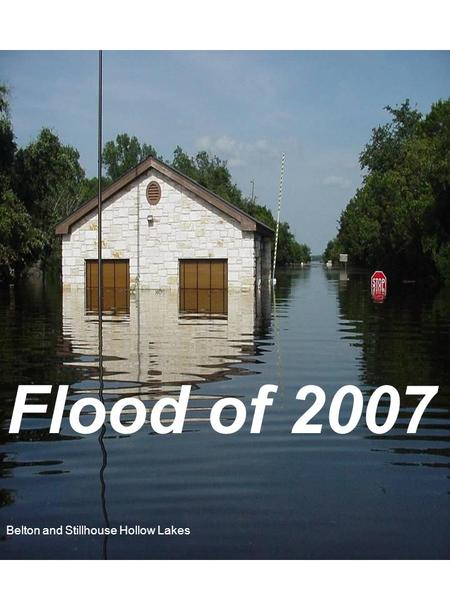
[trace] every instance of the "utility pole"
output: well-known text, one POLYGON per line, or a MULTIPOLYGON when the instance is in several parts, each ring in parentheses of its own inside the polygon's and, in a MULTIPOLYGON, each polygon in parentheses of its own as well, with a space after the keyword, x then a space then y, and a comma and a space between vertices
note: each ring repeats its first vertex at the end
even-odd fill
MULTIPOLYGON (((104 385, 103 380, 103 336, 102 325, 103 291, 102 256, 102 114, 103 106, 102 75, 103 63, 102 51, 99 49, 98 60, 98 170, 98 279, 98 354, 99 376, 99 399, 104 405, 103 389, 104 385)), ((107 450, 104 442, 104 438, 106 431, 106 427, 104 423, 99 432, 98 440, 102 455, 102 463, 99 472, 102 511, 106 527, 110 528, 109 518, 107 510, 105 471, 107 466, 108 460, 107 450)), ((103 535, 103 558, 108 559, 107 551, 108 535, 103 535)))
POLYGON ((101 322, 102 316, 103 294, 102 258, 102 108, 102 51, 99 49, 98 62, 98 73, 99 77, 98 84, 98 307, 99 325, 101 322))
POLYGON ((252 187, 251 196, 251 201, 253 204, 255 200, 254 193, 254 180, 251 180, 252 187))

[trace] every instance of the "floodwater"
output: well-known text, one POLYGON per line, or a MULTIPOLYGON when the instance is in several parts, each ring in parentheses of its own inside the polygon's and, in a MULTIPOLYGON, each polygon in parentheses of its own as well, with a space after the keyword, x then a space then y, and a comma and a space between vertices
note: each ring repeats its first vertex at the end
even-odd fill
MULTIPOLYGON (((450 431, 450 292, 447 288, 427 295, 413 284, 390 285, 385 304, 371 303, 368 273, 328 271, 317 263, 308 268, 280 272, 274 298, 229 294, 228 315, 201 319, 179 313, 176 296, 147 291, 131 297, 129 314, 104 317, 101 362, 98 356, 98 325, 95 315, 86 315, 83 294, 37 284, 0 291, 0 558, 366 558, 450 558, 450 431), (148 422, 135 435, 118 435, 108 424, 97 433, 83 436, 72 431, 67 411, 78 398, 101 395, 108 411, 118 398, 134 396, 144 401, 148 409, 162 396, 177 396, 183 382, 192 386, 183 434, 156 435, 148 422), (362 418, 355 430, 343 436, 332 431, 327 420, 330 400, 338 388, 349 383, 361 387, 366 402, 375 387, 389 383, 401 392, 401 412, 393 429, 382 436, 370 432, 362 418), (19 435, 7 434, 18 384, 65 384, 70 386, 61 434, 48 434, 50 415, 26 415, 19 435), (6 535, 6 525, 41 527, 60 525, 170 527, 189 528, 191 535, 6 535), (212 429, 208 415, 216 399, 239 397, 247 407, 247 421, 238 433, 221 436, 212 429), (327 394, 326 404, 312 422, 323 424, 322 434, 290 434, 293 424, 312 402, 295 400, 298 389, 305 384, 319 384, 327 394), (427 408, 416 435, 405 432, 418 399, 404 396, 406 385, 440 385, 439 393, 427 408), (278 384, 273 406, 267 408, 261 434, 250 434, 253 398, 262 384, 278 384)), ((343 402, 340 419, 344 424, 351 413, 350 398, 343 402)), ((231 423, 236 413, 231 409, 225 413, 223 423, 231 423)), ((382 400, 379 411, 380 423, 388 408, 382 400)))

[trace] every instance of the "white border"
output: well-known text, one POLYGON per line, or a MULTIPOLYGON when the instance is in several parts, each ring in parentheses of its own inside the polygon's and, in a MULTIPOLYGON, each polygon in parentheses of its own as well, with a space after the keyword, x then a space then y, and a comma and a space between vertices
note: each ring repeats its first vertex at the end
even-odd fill
POLYGON ((129 561, 125 563, 94 561, 10 561, 1 563, 8 576, 2 577, 2 592, 3 596, 35 597, 37 589, 44 591, 46 600, 58 599, 71 600, 86 595, 90 598, 127 598, 140 597, 221 600, 249 598, 268 599, 305 597, 310 598, 344 598, 348 600, 379 600, 383 598, 407 598, 411 600, 443 596, 448 587, 448 562, 444 561, 194 561, 129 561))
POLYGON ((203 49, 447 49, 449 45, 448 29, 450 11, 448 0, 314 0, 303 1, 283 0, 228 0, 224 2, 209 0, 161 0, 157 1, 121 0, 12 0, 2 4, 2 36, 0 45, 4 49, 203 49))
MULTIPOLYGON (((316 0, 310 3, 232 0, 222 3, 206 0, 146 2, 115 0, 106 1, 14 0, 2 5, 2 49, 345 49, 447 49, 449 45, 448 26, 449 9, 447 0, 408 1, 380 0, 316 0)), ((119 567, 115 563, 58 561, 9 561, 1 563, 9 577, 3 577, 2 590, 5 597, 35 595, 38 588, 45 590, 46 599, 78 597, 86 592, 89 597, 129 597, 130 593, 201 599, 238 597, 282 598, 306 594, 352 599, 379 600, 380 596, 414 599, 441 595, 447 586, 448 563, 443 561, 385 562, 251 561, 230 562, 129 561, 119 567)))

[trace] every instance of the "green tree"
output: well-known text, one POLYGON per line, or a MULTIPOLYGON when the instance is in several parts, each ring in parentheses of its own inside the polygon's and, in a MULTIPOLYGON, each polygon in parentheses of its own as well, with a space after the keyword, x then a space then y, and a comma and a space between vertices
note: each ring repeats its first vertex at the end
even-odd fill
POLYGON ((424 117, 406 101, 397 108, 386 107, 392 118, 391 122, 372 130, 372 138, 360 156, 360 163, 365 172, 363 184, 341 214, 337 238, 328 245, 325 254, 329 257, 337 248, 348 253, 351 262, 364 266, 382 268, 406 277, 427 276, 449 278, 450 271, 450 99, 433 105, 429 114, 424 117))
MULTIPOLYGON (((262 206, 243 196, 242 192, 232 180, 231 174, 225 161, 216 156, 211 156, 204 150, 191 157, 178 145, 173 154, 172 166, 179 171, 270 227, 275 228, 276 222, 271 212, 266 206, 262 206)), ((142 143, 136 138, 124 133, 117 136, 116 140, 107 142, 103 152, 103 161, 106 167, 107 176, 103 185, 109 184, 130 169, 149 156, 154 156, 162 160, 153 145, 142 143)), ((277 263, 281 265, 290 263, 309 262, 312 257, 308 245, 298 243, 291 231, 288 223, 280 223, 279 247, 277 263)), ((85 181, 82 187, 82 196, 86 200, 97 195, 97 177, 85 181)))
MULTIPOLYGON (((172 166, 202 185, 270 227, 275 229, 276 221, 270 209, 255 202, 249 198, 245 197, 233 181, 226 162, 215 156, 211 157, 207 152, 200 152, 194 157, 190 157, 178 146, 174 152, 172 166)), ((312 259, 310 249, 306 244, 299 244, 290 230, 288 222, 281 222, 279 232, 279 244, 277 256, 277 265, 285 265, 291 263, 308 262, 312 259)))
POLYGON ((341 242, 336 237, 329 241, 323 254, 322 259, 325 263, 330 260, 334 263, 339 262, 339 255, 344 252, 344 249, 341 242))
POLYGON ((199 152, 195 157, 190 157, 178 146, 174 152, 172 166, 187 176, 195 180, 209 190, 214 192, 224 199, 243 209, 246 203, 241 192, 233 182, 226 161, 222 160, 216 156, 211 157, 207 152, 203 151, 199 152))
POLYGON ((422 144, 423 156, 420 157, 422 161, 426 161, 428 172, 428 181, 434 201, 432 208, 427 211, 422 241, 425 250, 430 252, 437 270, 441 278, 450 280, 450 100, 445 101, 441 100, 434 104, 430 112, 423 121, 419 131, 422 144))
POLYGON ((406 99, 400 106, 396 107, 386 106, 385 109, 392 117, 391 122, 373 129, 371 141, 365 147, 360 156, 360 164, 363 169, 367 169, 369 173, 378 172, 385 172, 390 169, 394 168, 402 162, 406 147, 408 141, 416 134, 422 118, 422 114, 415 109, 411 108, 409 99, 406 99))
POLYGON ((37 259, 42 248, 42 239, 41 232, 33 225, 32 220, 25 207, 15 195, 8 185, 4 177, 0 177, 0 282, 12 282, 18 279, 25 268, 37 259))
POLYGON ((11 282, 18 278, 25 267, 36 258, 41 248, 41 238, 38 230, 33 226, 30 216, 22 202, 16 196, 12 188, 12 176, 16 146, 9 116, 7 90, 5 86, 0 86, 0 282, 11 282))
POLYGON ((0 173, 9 177, 11 173, 16 147, 14 136, 9 114, 8 91, 7 87, 3 85, 0 85, 0 173))
POLYGON ((115 180, 149 156, 157 156, 155 148, 148 144, 142 143, 134 136, 130 137, 127 133, 118 134, 115 141, 108 141, 105 145, 103 151, 103 162, 106 168, 106 172, 110 182, 115 180))
MULTIPOLYGON (((91 178, 86 178, 81 182, 79 190, 80 204, 88 201, 97 196, 98 192, 98 177, 93 177, 91 178)), ((102 190, 112 183, 109 177, 102 176, 102 190)))
POLYGON ((47 128, 43 128, 36 139, 24 148, 19 149, 15 157, 13 186, 16 193, 32 218, 34 224, 42 233, 43 241, 41 255, 42 265, 45 269, 57 247, 57 242, 54 230, 57 223, 73 211, 81 203, 81 192, 85 174, 79 162, 79 154, 76 149, 68 145, 63 145, 56 134, 47 128))

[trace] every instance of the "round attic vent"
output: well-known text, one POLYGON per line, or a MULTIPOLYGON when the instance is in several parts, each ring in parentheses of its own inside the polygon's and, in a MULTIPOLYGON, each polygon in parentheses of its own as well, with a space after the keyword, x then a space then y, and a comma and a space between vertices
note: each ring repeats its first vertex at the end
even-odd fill
POLYGON ((147 187, 146 194, 147 199, 150 205, 155 205, 160 201, 161 195, 161 189, 160 185, 155 181, 151 181, 147 187))

